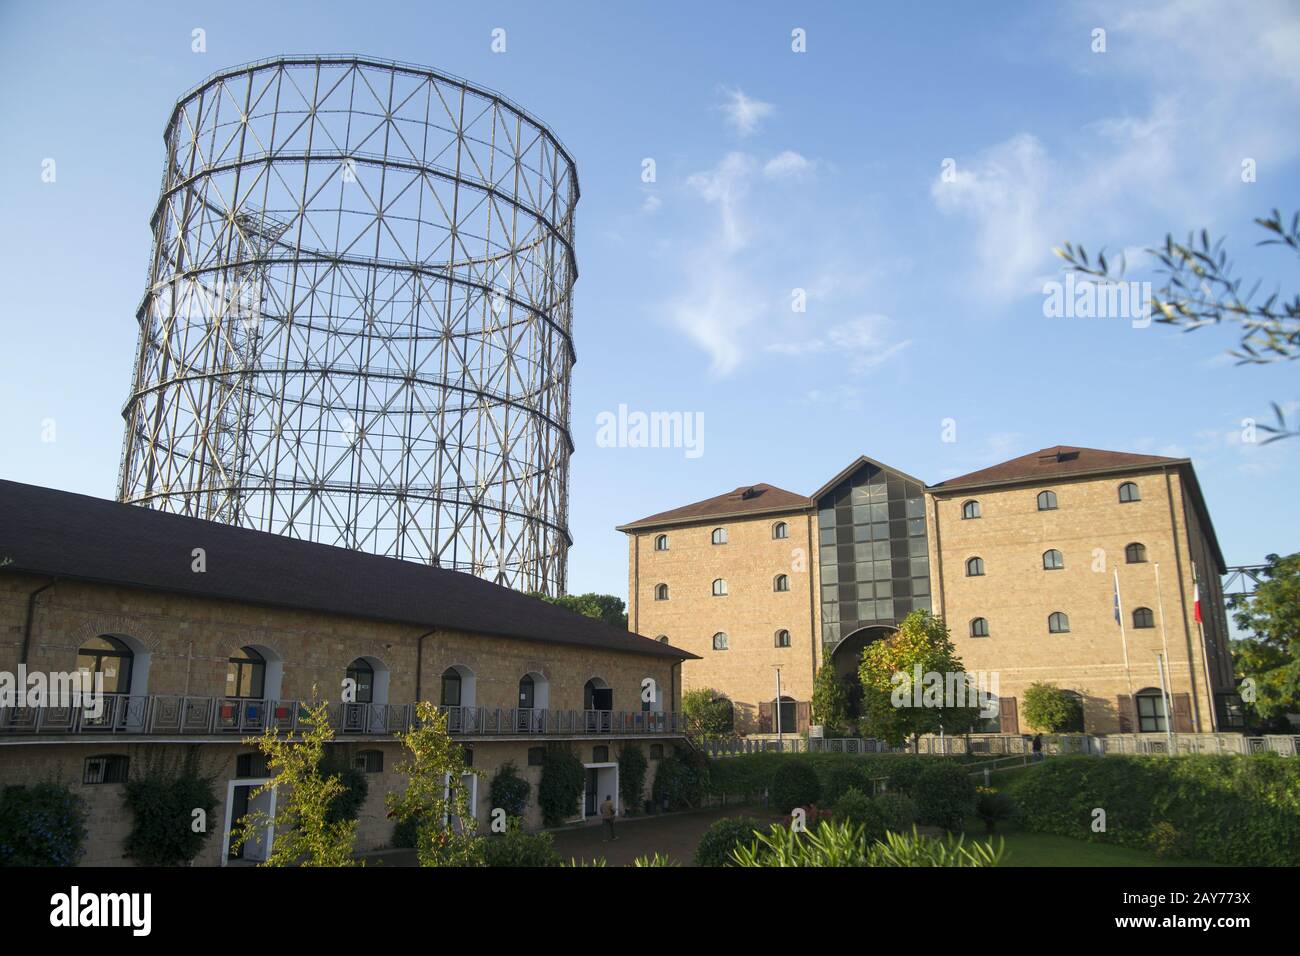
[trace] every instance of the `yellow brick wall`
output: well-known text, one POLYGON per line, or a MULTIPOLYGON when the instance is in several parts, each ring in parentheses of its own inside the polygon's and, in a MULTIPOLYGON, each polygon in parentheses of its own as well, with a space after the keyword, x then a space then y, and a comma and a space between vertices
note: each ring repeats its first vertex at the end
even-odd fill
POLYGON ((728 697, 735 706, 737 732, 757 730, 758 704, 775 699, 776 666, 781 665, 782 694, 806 702, 811 696, 818 628, 814 618, 817 581, 816 514, 799 510, 785 513, 629 532, 629 627, 646 636, 666 635, 673 645, 701 656, 682 665, 684 689, 711 687, 728 697), (717 631, 728 634, 728 651, 713 651, 712 639, 717 631), (775 647, 775 635, 780 628, 791 632, 791 647, 775 647), (773 525, 782 520, 790 527, 788 539, 773 539, 773 525), (727 597, 714 597, 711 584, 719 577, 728 583, 727 597), (714 546, 710 537, 717 526, 727 529, 728 543, 714 546), (774 592, 774 580, 779 573, 789 576, 790 591, 774 592), (669 586, 669 601, 655 600, 655 587, 663 582, 669 586), (654 550, 657 535, 668 535, 668 551, 654 550))
MULTIPOLYGON (((1211 703, 1205 692, 1204 665, 1191 614, 1191 574, 1186 523, 1178 473, 1155 470, 1136 474, 1067 479, 1048 484, 928 495, 931 570, 938 582, 934 589, 935 610, 946 617, 958 652, 969 671, 997 671, 1001 695, 1023 701, 1024 688, 1036 681, 1051 682, 1084 696, 1086 729, 1096 732, 1118 732, 1118 696, 1148 687, 1159 687, 1155 654, 1163 649, 1160 609, 1163 604, 1171 694, 1190 693, 1203 730, 1209 730, 1211 703), (1118 569, 1130 666, 1126 675, 1120 630, 1113 618, 1114 569, 1118 569), (1151 629, 1133 629, 1131 612, 1138 607, 1151 608, 1157 625, 1151 629), (1055 610, 1069 615, 1070 634, 1048 634, 1048 616, 1055 610), (1126 479, 1138 483, 1142 501, 1120 504, 1117 487, 1126 479), (1147 564, 1126 564, 1124 547, 1134 541, 1147 546, 1147 564), (1051 547, 1063 552, 1064 570, 1043 571, 1042 553, 1051 547), (1058 510, 1038 512, 1036 495, 1045 489, 1057 492, 1058 510), (967 578, 964 565, 972 555, 984 558, 985 576, 967 578), (983 517, 965 521, 961 516, 963 503, 971 498, 979 500, 983 517), (969 637, 971 618, 987 618, 990 637, 969 637), (1160 574, 1160 601, 1156 585, 1156 564, 1160 574)), ((1206 564, 1201 577, 1218 573, 1206 564)), ((1197 529, 1197 546, 1205 549, 1197 529)), ((1020 730, 1028 729, 1021 714, 1020 730)))

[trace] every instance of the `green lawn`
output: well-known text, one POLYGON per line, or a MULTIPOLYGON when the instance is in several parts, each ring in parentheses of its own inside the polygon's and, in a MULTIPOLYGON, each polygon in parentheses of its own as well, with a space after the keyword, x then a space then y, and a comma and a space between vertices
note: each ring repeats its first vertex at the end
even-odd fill
MULTIPOLYGON (((1004 832, 1000 826, 993 842, 1000 836, 1005 842, 1005 851, 1001 865, 1016 867, 1154 867, 1219 866, 1220 864, 1188 859, 1161 859, 1152 852, 1107 844, 1086 842, 1056 835, 1014 830, 1004 832)), ((987 839, 983 831, 972 828, 967 831, 967 839, 987 839)))

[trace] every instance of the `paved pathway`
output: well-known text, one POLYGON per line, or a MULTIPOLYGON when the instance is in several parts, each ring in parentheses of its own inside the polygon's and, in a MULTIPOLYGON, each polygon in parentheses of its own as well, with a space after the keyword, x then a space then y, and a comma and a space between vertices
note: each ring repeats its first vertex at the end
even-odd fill
POLYGON ((566 863, 572 858, 585 859, 604 857, 610 866, 629 866, 638 856, 652 856, 656 852, 667 855, 675 862, 683 866, 692 866, 696 848, 701 838, 710 825, 717 820, 729 816, 751 816, 762 821, 776 822, 779 818, 758 808, 727 807, 670 814, 619 818, 616 825, 617 840, 608 843, 603 840, 604 829, 600 824, 553 831, 555 848, 566 863))

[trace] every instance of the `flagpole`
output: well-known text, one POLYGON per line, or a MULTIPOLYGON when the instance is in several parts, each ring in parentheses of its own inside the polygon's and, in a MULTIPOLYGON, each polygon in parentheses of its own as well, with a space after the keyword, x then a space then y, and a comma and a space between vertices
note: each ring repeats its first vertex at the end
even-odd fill
POLYGON ((1158 609, 1160 616, 1160 623, 1165 666, 1162 672, 1167 676, 1168 686, 1162 685, 1162 690, 1169 695, 1169 699, 1166 703, 1167 713, 1167 721, 1172 719, 1172 675, 1171 671, 1172 665, 1167 638, 1167 631, 1163 605, 1161 583, 1159 569, 1158 561, 1154 566, 1158 609))
MULTIPOLYGON (((1205 689, 1205 696, 1210 708, 1212 730, 1214 727, 1215 714, 1213 684, 1210 675, 1210 670, 1203 626, 1203 615, 1200 611, 1201 599, 1199 592, 1199 575, 1195 561, 1191 561, 1194 580, 1194 617, 1196 621, 1203 664, 1207 681, 1205 689)), ((1199 708, 1196 708, 1196 724, 1199 733, 1200 727, 1199 708)), ((1192 671, 1192 662, 1189 660, 1189 675, 1192 671)))
MULTIPOLYGON (((1124 628, 1122 599, 1120 593, 1118 574, 1118 569, 1114 567, 1115 608, 1117 621, 1120 627, 1126 680, 1130 705, 1133 709, 1136 717, 1136 703, 1133 693, 1133 689, 1125 626, 1124 628)), ((1139 732, 1136 728, 1134 732, 1139 732)))
POLYGON ((1174 750, 1171 710, 1171 696, 1168 689, 1167 676, 1162 655, 1156 654, 1158 672, 1161 683, 1161 691, 1164 696, 1166 732, 1168 749, 1169 754, 1173 756, 1174 750))

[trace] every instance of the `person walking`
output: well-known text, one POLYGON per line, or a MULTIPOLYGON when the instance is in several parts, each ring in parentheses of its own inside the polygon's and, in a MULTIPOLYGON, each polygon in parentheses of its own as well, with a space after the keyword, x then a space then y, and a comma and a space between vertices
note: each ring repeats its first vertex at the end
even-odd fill
POLYGON ((605 831, 604 842, 619 839, 615 833, 615 820, 616 812, 611 796, 607 795, 604 801, 600 806, 599 811, 605 831))

